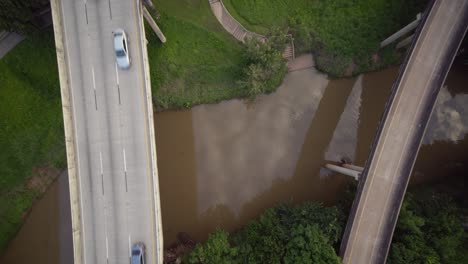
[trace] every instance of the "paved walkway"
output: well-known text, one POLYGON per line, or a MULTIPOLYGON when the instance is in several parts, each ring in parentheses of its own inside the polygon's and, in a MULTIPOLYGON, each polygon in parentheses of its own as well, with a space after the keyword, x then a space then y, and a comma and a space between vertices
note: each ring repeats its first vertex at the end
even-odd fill
POLYGON ((290 72, 292 71, 296 71, 305 69, 315 67, 315 63, 313 57, 314 56, 310 53, 308 53, 295 58, 292 60, 288 61, 288 68, 290 72))
POLYGON ((3 31, 1 32, 0 33, 0 59, 2 58, 12 49, 25 38, 23 36, 13 32, 9 32, 3 31))
POLYGON ((238 40, 242 42, 249 38, 253 38, 255 37, 264 39, 267 37, 248 30, 244 27, 234 18, 230 14, 224 5, 221 0, 209 0, 211 8, 215 16, 223 27, 233 36, 238 40))
MULTIPOLYGON (((226 31, 228 31, 233 37, 242 42, 245 42, 246 39, 251 38, 258 37, 256 38, 266 39, 266 36, 258 34, 254 32, 248 30, 243 26, 232 16, 224 5, 221 0, 209 0, 212 11, 217 19, 226 31)), ((294 54, 294 47, 293 43, 288 44, 283 53, 283 57, 289 62, 287 64, 289 71, 294 71, 314 67, 315 65, 312 55, 310 54, 307 56, 301 56, 301 59, 297 61, 294 54)))

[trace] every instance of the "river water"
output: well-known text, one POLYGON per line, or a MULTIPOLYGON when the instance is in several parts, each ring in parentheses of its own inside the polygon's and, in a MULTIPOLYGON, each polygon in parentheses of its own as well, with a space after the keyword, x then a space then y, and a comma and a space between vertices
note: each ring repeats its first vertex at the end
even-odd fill
MULTIPOLYGON (((276 93, 259 97, 254 104, 240 100, 231 100, 212 105, 202 105, 186 111, 170 111, 156 114, 156 136, 164 236, 166 247, 174 242, 177 233, 183 231, 198 241, 206 239, 208 234, 218 228, 234 231, 269 207, 284 201, 296 203, 308 200, 321 201, 329 205, 334 203, 352 178, 327 171, 322 167, 325 163, 347 159, 358 165, 364 165, 372 139, 398 69, 393 68, 348 79, 330 81, 322 74, 312 68, 289 73, 276 93)), ((466 66, 454 66, 449 74, 446 84, 441 91, 416 163, 411 181, 415 184, 460 173, 468 168, 468 136, 468 83, 466 66)), ((62 175, 41 200, 37 202, 21 230, 0 259, 0 263, 72 263, 72 252, 67 177, 62 175)))

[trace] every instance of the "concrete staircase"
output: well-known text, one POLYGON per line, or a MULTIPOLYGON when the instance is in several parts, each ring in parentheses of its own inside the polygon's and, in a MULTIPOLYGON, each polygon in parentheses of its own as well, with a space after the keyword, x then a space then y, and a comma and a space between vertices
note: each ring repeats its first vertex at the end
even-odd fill
POLYGON ((241 27, 237 26, 236 26, 232 33, 233 36, 237 39, 243 41, 245 38, 247 34, 248 33, 244 31, 241 27))
POLYGON ((287 45, 282 55, 283 58, 289 61, 294 59, 294 47, 292 43, 291 43, 287 45))

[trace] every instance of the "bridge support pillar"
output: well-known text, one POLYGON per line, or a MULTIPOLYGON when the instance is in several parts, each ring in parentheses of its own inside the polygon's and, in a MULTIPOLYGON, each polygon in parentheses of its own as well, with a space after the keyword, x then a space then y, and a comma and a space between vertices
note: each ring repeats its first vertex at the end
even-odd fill
POLYGON ((343 165, 342 163, 342 167, 344 167, 352 170, 357 171, 361 173, 363 172, 364 168, 356 165, 344 163, 343 165))
POLYGON ((159 27, 155 21, 152 17, 150 13, 146 8, 147 7, 143 7, 143 13, 144 17, 155 33, 163 44, 164 43, 166 42, 166 38, 159 27))
POLYGON ((381 42, 380 47, 382 48, 388 45, 396 40, 401 37, 405 35, 417 27, 420 21, 421 17, 421 13, 419 13, 416 18, 416 20, 415 20, 392 35, 383 41, 381 42))
POLYGON ((348 168, 347 167, 343 167, 331 164, 326 164, 325 167, 330 170, 349 176, 353 177, 356 180, 358 180, 361 173, 362 172, 361 167, 356 166, 352 165, 348 165, 348 168), (353 169, 349 168, 350 167, 354 168, 353 169))

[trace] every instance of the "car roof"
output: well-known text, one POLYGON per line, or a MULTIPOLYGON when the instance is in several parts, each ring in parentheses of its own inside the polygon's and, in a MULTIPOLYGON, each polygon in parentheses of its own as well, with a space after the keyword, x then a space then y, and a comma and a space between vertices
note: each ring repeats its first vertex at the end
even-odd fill
POLYGON ((123 31, 119 30, 114 33, 114 49, 117 50, 123 50, 123 41, 124 35, 123 31))

